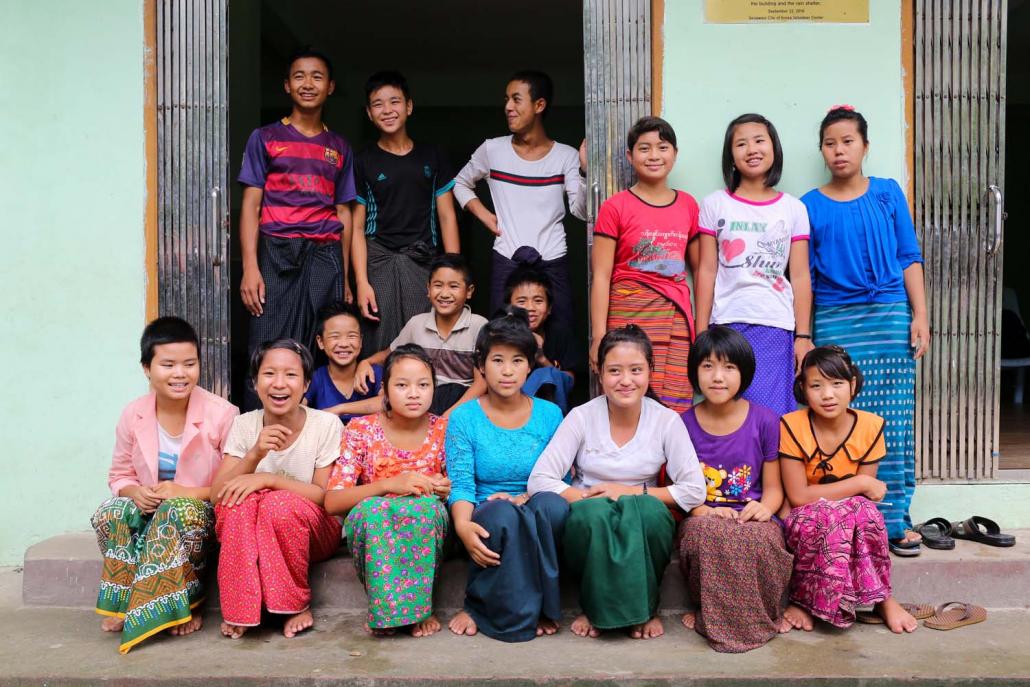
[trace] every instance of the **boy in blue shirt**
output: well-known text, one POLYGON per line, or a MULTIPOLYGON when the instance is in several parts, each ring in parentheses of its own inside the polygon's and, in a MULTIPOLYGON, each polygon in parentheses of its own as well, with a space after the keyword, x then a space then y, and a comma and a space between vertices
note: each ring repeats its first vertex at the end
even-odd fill
POLYGON ((359 312, 355 306, 342 302, 335 302, 319 310, 318 314, 316 344, 327 356, 328 364, 315 370, 306 395, 307 404, 311 407, 338 415, 345 424, 353 417, 375 413, 382 409, 382 367, 377 364, 371 366, 373 379, 366 392, 354 387, 355 375, 362 346, 362 338, 359 312))

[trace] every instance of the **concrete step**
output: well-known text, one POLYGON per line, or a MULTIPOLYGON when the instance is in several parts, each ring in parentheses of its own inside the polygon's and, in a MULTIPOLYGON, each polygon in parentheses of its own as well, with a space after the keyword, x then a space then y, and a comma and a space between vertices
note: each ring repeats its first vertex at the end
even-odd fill
MULTIPOLYGON (((992 608, 1030 608, 1030 530, 1015 531, 1017 546, 1006 549, 959 541, 954 551, 936 551, 924 548, 921 556, 911 559, 892 557, 895 595, 903 601, 933 603, 960 600, 992 608)), ((102 563, 94 535, 90 533, 72 533, 51 538, 29 548, 25 556, 22 593, 23 603, 27 606, 94 607, 102 563)), ((334 612, 362 612, 366 607, 366 598, 349 557, 342 549, 333 559, 312 566, 313 607, 334 612)), ((445 610, 461 608, 468 560, 459 558, 444 561, 435 590, 436 607, 445 610)), ((678 564, 671 562, 662 584, 662 610, 670 612, 687 608, 685 589, 678 564)), ((563 606, 571 611, 577 607, 575 586, 563 583, 563 606)), ((217 608, 218 593, 213 589, 208 601, 217 608)))

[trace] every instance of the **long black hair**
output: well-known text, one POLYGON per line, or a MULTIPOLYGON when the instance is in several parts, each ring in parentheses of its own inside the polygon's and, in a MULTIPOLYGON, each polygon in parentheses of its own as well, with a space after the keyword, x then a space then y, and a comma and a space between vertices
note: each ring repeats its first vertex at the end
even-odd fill
POLYGON ((736 128, 740 125, 748 123, 760 124, 766 127, 773 150, 774 158, 773 163, 766 175, 764 184, 768 188, 776 187, 782 177, 783 159, 782 148, 778 134, 772 122, 762 115, 754 113, 748 113, 739 116, 729 123, 725 134, 722 157, 722 172, 725 185, 730 192, 734 192, 739 186, 741 182, 741 175, 735 164, 733 156, 733 142, 736 128))
MULTIPOLYGON (((629 324, 609 331, 601 338, 598 350, 598 372, 603 371, 604 362, 608 354, 618 345, 625 344, 636 346, 644 356, 650 372, 654 371, 654 355, 653 346, 646 332, 636 324, 629 324)), ((645 396, 661 403, 660 399, 649 384, 645 396)))
POLYGON ((384 363, 382 377, 383 399, 383 408, 388 415, 393 411, 389 400, 388 385, 395 365, 403 359, 413 359, 423 363, 430 370, 430 377, 433 381, 435 392, 435 370, 431 358, 422 346, 412 343, 401 345, 391 351, 384 363))

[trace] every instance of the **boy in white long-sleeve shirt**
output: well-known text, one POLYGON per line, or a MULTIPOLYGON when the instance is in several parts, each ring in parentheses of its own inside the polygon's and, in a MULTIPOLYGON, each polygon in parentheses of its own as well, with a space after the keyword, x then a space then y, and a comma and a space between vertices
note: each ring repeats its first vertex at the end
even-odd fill
POLYGON ((581 170, 585 168, 585 152, 548 138, 543 120, 553 99, 553 82, 543 72, 525 71, 512 75, 506 87, 505 112, 511 135, 485 140, 455 179, 454 194, 460 205, 474 215, 495 235, 491 289, 491 311, 503 306, 505 280, 519 263, 535 264, 547 273, 554 286, 554 312, 566 322, 574 322, 566 254, 565 215, 565 197, 574 216, 585 220, 586 195, 581 170), (486 177, 495 213, 490 212, 475 193, 475 184, 486 177))

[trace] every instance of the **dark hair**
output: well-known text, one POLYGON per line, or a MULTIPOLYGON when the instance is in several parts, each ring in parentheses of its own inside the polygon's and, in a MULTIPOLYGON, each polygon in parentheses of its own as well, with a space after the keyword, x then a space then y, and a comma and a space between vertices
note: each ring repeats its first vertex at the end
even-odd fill
POLYGON ((306 383, 311 381, 314 366, 313 358, 307 347, 293 339, 283 338, 272 341, 263 342, 253 352, 250 359, 249 374, 252 381, 256 381, 261 366, 267 353, 272 350, 280 349, 291 351, 298 355, 301 360, 304 378, 306 383))
POLYGON ((384 87, 389 86, 395 87, 403 93, 405 100, 410 100, 411 96, 408 84, 406 78, 399 71, 391 70, 379 71, 371 75, 367 80, 365 84, 365 90, 366 102, 368 102, 373 93, 384 87))
POLYGON ((728 189, 732 192, 738 188, 741 182, 741 175, 735 164, 733 154, 733 142, 736 128, 740 125, 748 123, 760 124, 766 127, 773 149, 774 158, 773 163, 765 178, 765 186, 769 188, 775 187, 782 177, 783 159, 782 146, 777 132, 773 124, 762 115, 754 113, 748 113, 737 117, 728 125, 724 140, 722 160, 722 167, 723 179, 728 189))
POLYGON ((740 373, 740 386, 735 396, 738 400, 749 387, 753 379, 756 365, 753 349, 745 337, 736 330, 723 326, 713 326, 697 336, 695 342, 691 345, 688 356, 688 379, 695 390, 700 389, 698 371, 702 363, 707 359, 723 360, 736 366, 740 373))
POLYGON ((530 366, 534 367, 538 348, 537 341, 529 326, 528 314, 525 309, 515 306, 507 306, 500 315, 493 318, 481 329, 477 338, 475 349, 475 365, 482 369, 490 352, 494 347, 505 345, 513 347, 526 356, 530 366))
POLYGON ((829 111, 824 117, 820 125, 819 136, 819 147, 822 147, 824 133, 827 127, 841 121, 851 121, 855 122, 859 133, 864 143, 868 144, 868 125, 866 120, 862 114, 856 110, 843 107, 838 107, 829 111))
POLYGON ((384 362, 382 375, 383 403, 384 411, 388 414, 392 412, 387 387, 395 365, 403 359, 414 359, 426 365, 430 372, 430 376, 433 381, 435 391, 435 369, 431 359, 423 347, 419 345, 410 343, 400 345, 391 351, 384 362))
POLYGON ((163 316, 152 321, 144 328, 140 342, 141 357, 139 362, 149 367, 155 354, 155 347, 159 345, 178 343, 191 343, 197 348, 198 361, 200 356, 199 338, 194 328, 187 322, 179 317, 171 316, 163 316))
POLYGON ((677 147, 676 135, 671 125, 665 120, 659 117, 651 116, 646 116, 639 119, 629 130, 627 134, 627 150, 632 150, 639 139, 644 133, 657 132, 660 140, 670 143, 675 150, 677 147))
POLYGON ((515 290, 520 286, 527 284, 538 285, 543 288, 549 305, 553 304, 552 291, 552 282, 546 273, 535 265, 519 264, 512 272, 507 279, 504 286, 504 302, 509 304, 515 290))
POLYGON ((553 82, 550 76, 542 71, 532 70, 523 70, 517 72, 510 77, 506 83, 510 83, 514 81, 519 81, 527 84, 530 96, 534 102, 540 99, 545 100, 545 107, 541 114, 544 118, 550 109, 554 96, 554 89, 553 82))
MULTIPOLYGON (((597 362, 599 372, 603 367, 605 359, 612 349, 621 344, 629 344, 637 346, 643 354, 650 371, 654 371, 654 355, 652 343, 644 330, 636 324, 629 324, 622 327, 610 330, 603 336, 599 344, 597 362)), ((660 403, 662 402, 649 384, 648 389, 645 396, 660 403)))
POLYGON ((450 269, 462 273, 464 279, 467 285, 473 285, 474 283, 470 266, 464 256, 459 253, 444 253, 435 257, 430 264, 429 280, 431 281, 434 274, 441 269, 450 269))
POLYGON ((333 66, 331 61, 328 56, 309 45, 304 45, 294 50, 290 55, 286 64, 286 74, 285 78, 288 80, 292 72, 293 65, 298 59, 311 58, 319 59, 325 64, 328 78, 333 80, 333 66))
POLYGON ((802 361, 800 370, 795 380, 793 388, 795 398, 799 404, 807 405, 807 399, 804 392, 804 380, 806 372, 813 367, 817 368, 822 375, 829 379, 838 379, 855 382, 855 386, 852 396, 852 401, 860 392, 863 385, 863 376, 858 366, 853 363, 851 358, 844 348, 836 345, 827 345, 814 348, 807 353, 802 361))
POLYGON ((355 305, 341 301, 335 301, 319 309, 316 318, 316 326, 315 331, 320 335, 324 335, 325 325, 328 320, 338 316, 345 316, 353 318, 359 325, 359 330, 362 321, 360 312, 355 305))

